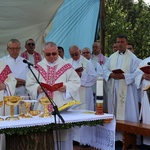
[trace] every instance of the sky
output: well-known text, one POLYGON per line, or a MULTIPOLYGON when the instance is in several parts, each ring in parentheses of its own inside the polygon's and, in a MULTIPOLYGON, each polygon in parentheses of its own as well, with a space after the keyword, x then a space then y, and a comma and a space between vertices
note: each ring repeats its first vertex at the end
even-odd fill
MULTIPOLYGON (((144 0, 145 3, 150 4, 150 0, 144 0)), ((134 2, 137 2, 139 0, 134 0, 134 2)))
POLYGON ((144 3, 150 4, 150 0, 143 0, 146 2, 144 3))

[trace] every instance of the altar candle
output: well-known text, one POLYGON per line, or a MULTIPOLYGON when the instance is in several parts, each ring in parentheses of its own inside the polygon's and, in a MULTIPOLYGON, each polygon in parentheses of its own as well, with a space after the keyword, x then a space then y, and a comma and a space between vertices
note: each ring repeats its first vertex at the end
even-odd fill
POLYGON ((102 79, 101 77, 97 79, 96 86, 96 115, 103 115, 103 77, 102 79))
POLYGON ((103 78, 98 78, 96 84, 96 100, 102 100, 103 102, 103 78))

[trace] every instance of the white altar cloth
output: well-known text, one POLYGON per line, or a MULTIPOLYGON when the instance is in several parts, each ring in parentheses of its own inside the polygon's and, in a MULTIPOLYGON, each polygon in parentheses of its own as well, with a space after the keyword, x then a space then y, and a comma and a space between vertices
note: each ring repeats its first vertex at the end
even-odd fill
MULTIPOLYGON (((108 119, 112 119, 112 121, 110 123, 104 124, 104 126, 99 125, 91 127, 87 126, 81 126, 80 131, 81 134, 80 139, 80 143, 84 144, 85 145, 87 144, 93 147, 95 147, 102 150, 115 150, 115 127, 116 123, 113 115, 112 114, 96 115, 93 113, 87 113, 85 112, 90 112, 85 110, 83 111, 70 111, 62 112, 61 114, 66 123, 81 122, 86 121, 90 121, 108 119)), ((35 117, 26 119, 22 119, 14 121, 2 121, 0 124, 0 129, 17 128, 23 127, 27 127, 51 124, 52 123, 54 123, 54 116, 47 118, 41 118, 37 116, 35 117)), ((56 116, 57 123, 61 123, 61 120, 56 116)), ((7 117, 2 117, 5 118, 7 117)))
MULTIPOLYGON (((104 126, 99 125, 90 127, 91 126, 87 126, 75 127, 73 129, 73 138, 74 140, 79 142, 82 145, 88 145, 92 147, 94 147, 98 149, 105 150, 115 150, 115 135, 116 125, 116 121, 112 114, 96 115, 94 115, 89 114, 86 116, 92 117, 93 115, 96 117, 98 117, 105 119, 110 119, 110 117, 113 120, 109 123, 105 123, 104 126), (102 118, 104 117, 106 117, 106 118, 102 118), (111 115, 111 117, 110 116, 108 115, 111 115)), ((97 120, 96 118, 95 120, 97 120)))
MULTIPOLYGON (((19 120, 11 121, 2 121, 0 124, 0 129, 12 128, 27 127, 39 125, 44 125, 54 123, 54 117, 52 116, 48 118, 41 118, 37 116, 36 116, 32 118, 23 119, 25 118, 19 120)), ((92 113, 91 114, 83 113, 88 111, 67 111, 60 114, 62 115, 62 116, 65 121, 65 123, 79 122, 84 121, 90 121, 106 119, 113 119, 113 115, 112 114, 96 115, 92 113)), ((60 119, 56 116, 57 123, 61 123, 60 119)), ((7 117, 2 116, 1 117, 5 119, 7 117)))
POLYGON ((82 126, 80 130, 81 130, 80 135, 80 143, 83 145, 91 145, 89 146, 94 147, 98 149, 105 150, 115 150, 115 128, 116 122, 115 124, 115 119, 114 119, 108 124, 104 124, 104 126, 98 125, 96 127, 94 126, 90 127, 88 126, 82 126))

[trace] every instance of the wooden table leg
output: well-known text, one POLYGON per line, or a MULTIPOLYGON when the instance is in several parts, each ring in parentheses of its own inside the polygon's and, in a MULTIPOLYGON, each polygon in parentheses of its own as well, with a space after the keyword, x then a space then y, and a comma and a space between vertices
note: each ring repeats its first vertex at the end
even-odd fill
POLYGON ((134 134, 132 134, 124 132, 123 135, 123 149, 121 150, 127 150, 130 145, 132 146, 133 150, 134 150, 138 149, 136 147, 136 135, 134 134))

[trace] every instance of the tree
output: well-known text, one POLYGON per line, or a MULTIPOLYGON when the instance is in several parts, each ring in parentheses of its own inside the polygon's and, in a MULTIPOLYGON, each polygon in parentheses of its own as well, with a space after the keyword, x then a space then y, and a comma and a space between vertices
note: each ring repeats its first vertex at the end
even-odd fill
POLYGON ((149 47, 150 49, 150 6, 148 6, 141 0, 136 4, 131 1, 121 0, 106 0, 105 7, 105 20, 104 24, 105 36, 105 55, 109 56, 109 55, 113 53, 112 48, 112 44, 116 41, 116 37, 121 34, 123 34, 127 36, 129 41, 135 45, 135 49, 136 49, 135 53, 138 57, 143 59, 149 56, 150 52, 149 47))

